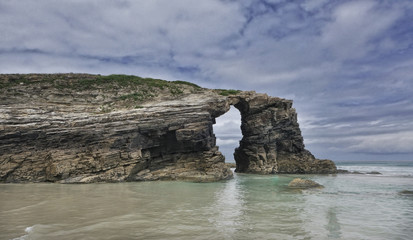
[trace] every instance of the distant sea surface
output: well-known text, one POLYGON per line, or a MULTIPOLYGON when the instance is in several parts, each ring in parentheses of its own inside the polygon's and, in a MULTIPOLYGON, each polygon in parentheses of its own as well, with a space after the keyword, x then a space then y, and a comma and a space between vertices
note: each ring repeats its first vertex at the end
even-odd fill
POLYGON ((315 175, 258 175, 236 174, 233 180, 214 183, 164 182, 141 182, 110 184, 66 185, 60 184, 0 184, 0 239, 187 239, 357 239, 413 239, 413 195, 400 193, 405 190, 413 191, 413 161, 370 162, 337 162, 338 168, 363 173, 361 174, 315 175), (299 191, 287 188, 288 183, 296 177, 311 179, 325 186, 323 189, 299 191), (367 174, 375 171, 382 174, 367 174))

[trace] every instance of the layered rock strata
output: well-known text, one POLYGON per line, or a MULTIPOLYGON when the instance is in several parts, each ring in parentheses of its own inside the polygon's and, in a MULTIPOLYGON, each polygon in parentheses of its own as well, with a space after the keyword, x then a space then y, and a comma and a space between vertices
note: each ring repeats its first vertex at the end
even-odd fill
POLYGON ((0 107, 0 182, 51 182, 76 183, 163 180, 187 180, 199 182, 208 182, 232 178, 232 172, 225 164, 224 156, 219 152, 212 126, 215 122, 215 118, 227 112, 232 104, 241 111, 243 138, 235 152, 236 172, 268 174, 273 173, 332 173, 336 171, 334 163, 328 160, 318 160, 305 149, 292 101, 273 97, 253 92, 237 92, 228 94, 219 90, 202 89, 190 83, 144 79, 128 76, 104 76, 81 74, 34 74, 26 75, 0 75, 1 98, 0 107))
POLYGON ((234 157, 237 165, 236 172, 243 172, 264 174, 275 173, 331 173, 336 171, 335 165, 332 161, 316 159, 305 147, 297 119, 297 115, 295 110, 292 106, 292 101, 269 96, 252 92, 244 92, 236 96, 230 97, 230 102, 241 112, 241 128, 243 136, 239 147, 235 150, 234 157))

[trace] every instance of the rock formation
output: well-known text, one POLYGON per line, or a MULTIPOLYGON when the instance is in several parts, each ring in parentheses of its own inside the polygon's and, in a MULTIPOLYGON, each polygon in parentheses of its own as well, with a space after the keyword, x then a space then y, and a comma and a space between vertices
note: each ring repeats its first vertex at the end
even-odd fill
POLYGON ((403 190, 398 193, 401 195, 413 195, 413 191, 409 190, 403 190))
POLYGON ((224 156, 219 152, 212 126, 215 122, 215 118, 225 113, 233 104, 241 113, 243 138, 235 152, 236 172, 265 174, 274 173, 334 173, 337 169, 332 161, 315 159, 311 153, 305 150, 295 111, 292 107, 292 101, 251 92, 203 89, 193 84, 179 81, 173 82, 120 75, 105 76, 82 74, 2 74, 0 80, 0 182, 52 182, 75 183, 160 180, 187 180, 201 182, 217 181, 232 178, 232 173, 225 163, 224 156))
POLYGON ((330 173, 335 172, 336 167, 332 161, 326 160, 318 160, 308 151, 304 147, 303 138, 297 120, 297 115, 294 108, 292 108, 292 101, 269 96, 252 92, 244 92, 230 98, 230 102, 241 112, 241 128, 243 136, 239 146, 235 151, 234 157, 237 165, 236 172, 243 172, 264 174, 273 173, 330 173))
POLYGON ((292 188, 301 189, 318 188, 323 188, 325 187, 316 182, 312 180, 307 179, 295 178, 288 184, 288 187, 292 188))

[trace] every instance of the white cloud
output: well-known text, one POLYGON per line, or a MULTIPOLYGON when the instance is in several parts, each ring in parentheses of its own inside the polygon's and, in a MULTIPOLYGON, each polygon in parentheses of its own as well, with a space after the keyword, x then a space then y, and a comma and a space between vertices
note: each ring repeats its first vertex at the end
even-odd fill
POLYGON ((349 147, 349 151, 359 152, 380 154, 381 153, 385 154, 400 153, 413 153, 413 131, 408 131, 410 132, 396 133, 382 134, 378 134, 373 137, 360 136, 354 139, 356 144, 349 147))
POLYGON ((322 42, 331 48, 329 48, 336 57, 347 59, 357 58, 365 56, 369 51, 373 50, 372 46, 368 43, 381 34, 393 24, 396 20, 402 16, 403 12, 396 9, 389 9, 383 10, 379 9, 376 1, 370 1, 364 0, 362 1, 353 1, 344 3, 335 9, 332 22, 327 25, 323 32, 322 42))
POLYGON ((218 138, 217 137, 216 142, 218 146, 231 145, 231 146, 233 145, 237 145, 239 141, 238 139, 238 141, 233 139, 226 139, 228 140, 218 138))
MULTIPOLYGON (((0 73, 19 72, 82 72, 106 74, 121 73, 174 80, 179 79, 194 82, 206 87, 255 90, 275 96, 293 98, 307 146, 317 154, 332 155, 333 160, 338 148, 344 151, 373 152, 375 146, 385 149, 384 145, 386 141, 398 143, 392 148, 405 153, 406 147, 400 140, 411 143, 411 138, 402 134, 413 128, 412 118, 413 74, 411 28, 413 3, 406 1, 376 1, 372 0, 350 1, 309 0, 303 1, 267 1, 267 5, 255 0, 229 1, 212 0, 208 1, 178 0, 128 1, 88 0, 82 1, 21 0, 21 1, 0 1, 0 73), (352 145, 356 139, 360 145, 352 145)), ((227 114, 227 120, 217 119, 214 130, 227 152, 232 152, 240 138, 240 114, 236 110, 227 114)))
POLYGON ((62 54, 70 53, 85 55, 109 57, 130 56, 138 56, 149 62, 159 62, 158 57, 164 58, 172 53, 176 55, 173 60, 180 61, 184 64, 191 64, 185 61, 185 56, 219 47, 219 43, 229 36, 241 26, 243 21, 242 15, 237 13, 236 4, 223 4, 218 1, 202 1, 196 4, 187 0, 175 2, 167 1, 138 1, 126 2, 122 5, 112 1, 97 2, 93 1, 77 2, 59 2, 41 1, 36 3, 29 1, 9 2, 9 14, 1 17, 3 23, 0 28, 7 37, 1 39, 2 47, 25 49, 39 49, 62 54))

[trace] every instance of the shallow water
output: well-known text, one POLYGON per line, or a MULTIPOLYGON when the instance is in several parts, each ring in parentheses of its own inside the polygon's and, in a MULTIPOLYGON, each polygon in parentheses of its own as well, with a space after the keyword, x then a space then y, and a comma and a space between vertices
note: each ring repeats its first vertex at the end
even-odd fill
POLYGON ((313 180, 325 186, 325 189, 300 191, 288 189, 287 185, 296 175, 274 175, 266 176, 237 174, 233 180, 215 183, 161 182, 146 182, 111 184, 66 185, 58 184, 0 184, 0 239, 413 239, 413 196, 398 194, 403 190, 413 190, 413 178, 396 175, 356 175, 352 174, 334 175, 300 175, 313 180))

